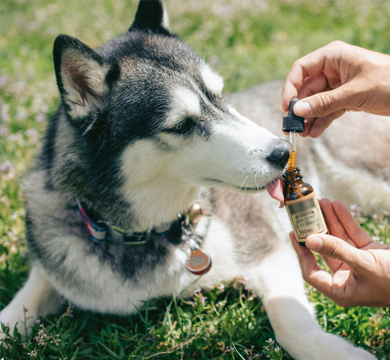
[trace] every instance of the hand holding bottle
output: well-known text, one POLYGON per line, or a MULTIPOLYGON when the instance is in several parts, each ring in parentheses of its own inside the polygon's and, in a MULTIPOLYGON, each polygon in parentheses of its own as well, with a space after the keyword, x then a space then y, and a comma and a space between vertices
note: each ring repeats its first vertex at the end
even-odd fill
POLYGON ((343 307, 356 306, 390 306, 390 247, 372 240, 370 236, 362 229, 346 207, 339 201, 331 202, 327 199, 321 199, 320 204, 331 235, 310 235, 306 241, 306 248, 301 247, 297 244, 293 231, 289 234, 295 250, 298 255, 303 277, 308 283, 343 307), (318 266, 316 258, 310 250, 317 252, 322 256, 332 272, 333 276, 318 266))
POLYGON ((301 99, 294 107, 295 114, 306 118, 305 130, 301 135, 316 138, 336 119, 348 111, 363 111, 379 115, 390 115, 390 107, 389 103, 390 93, 390 56, 347 44, 340 41, 336 41, 305 56, 294 63, 288 74, 283 88, 281 106, 282 111, 287 112, 290 100, 294 97, 301 99))

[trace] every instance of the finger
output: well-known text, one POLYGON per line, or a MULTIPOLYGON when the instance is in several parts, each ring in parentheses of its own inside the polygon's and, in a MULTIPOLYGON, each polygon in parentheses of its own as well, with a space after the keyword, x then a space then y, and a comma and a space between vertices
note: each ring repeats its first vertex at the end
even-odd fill
POLYGON ((335 88, 341 85, 340 72, 340 67, 342 54, 346 52, 346 47, 350 50, 351 46, 338 41, 329 44, 303 57, 295 62, 292 66, 287 76, 283 87, 282 94, 281 109, 286 112, 291 98, 296 97, 306 78, 313 77, 323 73, 326 78, 330 88, 335 88))
POLYGON ((339 238, 330 235, 320 234, 316 234, 314 235, 310 235, 306 240, 306 247, 320 254, 343 262, 349 266, 358 277, 364 270, 365 265, 363 265, 367 263, 367 255, 365 251, 357 249, 349 244, 345 241, 339 238))
POLYGON ((298 92, 298 96, 296 96, 300 99, 305 98, 324 91, 328 88, 328 82, 324 74, 320 72, 320 74, 310 77, 306 78, 303 82, 302 86, 298 92))
MULTIPOLYGON (((302 137, 311 136, 309 137, 316 138, 321 135, 330 124, 335 120, 340 117, 345 113, 346 109, 342 109, 321 117, 313 118, 305 118, 304 127, 304 132, 299 134, 302 137)), ((332 90, 328 86, 325 90, 326 91, 332 90)), ((297 95, 301 98, 301 94, 297 95)))
MULTIPOLYGON (((351 240, 346 232, 342 223, 341 223, 334 210, 333 205, 329 199, 324 198, 324 199, 319 200, 320 205, 330 234, 334 236, 342 239, 352 246, 356 248, 356 244, 351 240)), ((326 256, 322 256, 325 261, 333 273, 343 268, 347 268, 348 266, 339 260, 330 258, 326 256)))
MULTIPOLYGON (((338 219, 333 209, 332 203, 329 199, 325 198, 319 201, 328 229, 332 235, 345 239, 347 236, 345 231, 342 225, 338 219)), ((322 257, 328 266, 330 270, 334 273, 338 270, 343 263, 340 260, 331 258, 326 256, 322 256, 322 257)))
POLYGON ((333 90, 322 92, 300 100, 294 105, 294 113, 299 116, 308 117, 321 117, 342 109, 353 109, 356 102, 356 93, 353 83, 351 86, 352 81, 333 90))
POLYGON ((289 102, 293 97, 297 97, 298 93, 302 86, 304 81, 306 78, 315 76, 322 73, 325 65, 326 56, 329 52, 323 47, 303 57, 295 62, 292 66, 286 78, 283 88, 282 92, 282 96, 281 107, 282 111, 287 112, 289 107, 289 102))
POLYGON ((324 198, 320 200, 319 199, 319 203, 326 222, 326 224, 331 235, 346 240, 348 239, 348 236, 333 207, 332 203, 329 199, 325 198, 324 198))
POLYGON ((289 235, 292 244, 298 256, 298 258, 302 271, 302 275, 305 271, 305 275, 311 273, 311 271, 316 271, 317 267, 319 269, 316 258, 315 257, 313 253, 308 248, 300 246, 297 241, 294 232, 292 231, 289 235))
POLYGON ((283 86, 282 91, 282 98, 280 107, 283 112, 288 112, 289 108, 289 104, 292 98, 294 98, 298 96, 298 89, 289 81, 288 77, 287 77, 283 86))
MULTIPOLYGON (((357 247, 354 243, 348 236, 342 224, 334 211, 333 206, 330 200, 326 198, 319 200, 320 205, 327 225, 329 231, 332 235, 342 239, 352 246, 357 247)), ((337 259, 331 258, 327 256, 322 255, 323 258, 330 270, 334 273, 342 268, 343 262, 337 259)))
POLYGON ((290 237, 292 244, 294 248, 297 253, 303 277, 305 281, 329 297, 333 296, 332 295, 332 282, 333 284, 332 276, 327 272, 319 267, 316 259, 313 253, 308 249, 304 247, 299 246, 296 240, 295 236, 293 232, 290 232, 290 237))
POLYGON ((334 275, 332 281, 332 293, 329 297, 333 299, 335 302, 344 307, 354 306, 358 305, 359 301, 358 297, 359 289, 359 281, 354 274, 350 269, 345 269, 343 270, 338 270, 334 275))
MULTIPOLYGON (((348 208, 340 201, 334 201, 332 205, 334 210, 334 211, 348 236, 356 245, 359 248, 363 247, 373 242, 372 238, 362 229, 356 219, 352 215, 348 208)), ((333 235, 338 236, 337 235, 332 233, 333 235)))
POLYGON ((297 254, 299 259, 305 257, 313 258, 316 264, 317 262, 313 254, 310 250, 304 247, 300 246, 299 245, 297 241, 293 231, 289 233, 289 236, 295 251, 296 251, 297 254))
POLYGON ((349 269, 340 269, 333 275, 332 282, 332 292, 333 294, 337 293, 342 289, 343 289, 349 280, 349 278, 351 275, 351 270, 349 269))
POLYGON ((346 232, 342 224, 336 214, 333 208, 332 202, 327 198, 323 198, 318 200, 323 214, 324 216, 327 227, 330 232, 330 234, 334 236, 342 239, 347 241, 348 237, 346 232))
POLYGON ((306 268, 305 264, 301 264, 302 274, 305 281, 338 304, 345 307, 348 306, 356 306, 356 301, 355 299, 356 295, 357 280, 351 271, 352 270, 338 270, 333 276, 324 270, 318 267, 313 270, 306 268))
POLYGON ((312 138, 316 138, 320 136, 329 126, 332 122, 343 115, 346 111, 345 109, 341 109, 329 114, 322 117, 319 117, 314 120, 311 127, 308 130, 308 135, 312 138))
MULTIPOLYGON (((375 250, 390 250, 390 246, 384 244, 376 241, 373 241, 367 245, 361 248, 364 250, 370 250, 368 251, 375 250)), ((373 252, 372 254, 374 254, 373 252)), ((376 257, 375 255, 374 257, 376 257)))
POLYGON ((349 302, 351 305, 351 297, 353 297, 354 290, 356 286, 356 279, 351 271, 347 269, 338 270, 336 274, 333 276, 323 269, 319 267, 317 262, 313 253, 306 248, 299 246, 293 232, 290 232, 290 238, 293 246, 297 253, 303 277, 305 281, 325 295, 341 305, 349 302))
POLYGON ((307 137, 309 134, 309 132, 313 122, 316 120, 312 118, 309 118, 304 120, 304 132, 300 133, 299 132, 299 136, 303 137, 307 137))

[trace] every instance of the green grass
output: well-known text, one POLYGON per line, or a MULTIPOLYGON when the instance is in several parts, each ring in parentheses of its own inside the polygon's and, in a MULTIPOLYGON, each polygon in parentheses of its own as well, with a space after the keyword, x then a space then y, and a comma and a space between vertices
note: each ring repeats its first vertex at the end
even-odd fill
MULTIPOLYGON (((63 1, 33 0, 1 0, 0 5, 0 308, 7 305, 28 275, 28 256, 24 231, 23 192, 19 185, 37 153, 48 118, 59 102, 53 69, 51 50, 55 36, 60 33, 66 33, 77 37, 93 48, 127 30, 134 16, 137 1, 69 0, 63 1)), ((8 337, 8 350, 0 345, 0 359, 126 359, 139 358, 182 359, 217 358, 248 359, 260 358, 285 359, 290 358, 273 342, 274 334, 260 301, 240 281, 225 289, 215 289, 206 294, 198 293, 189 302, 178 298, 157 299, 147 303, 137 316, 123 318, 102 316, 70 308, 60 316, 49 316, 36 325, 31 339, 23 344, 20 336, 8 337)), ((225 92, 241 90, 261 82, 284 77, 295 60, 315 49, 337 39, 386 53, 390 53, 390 5, 387 1, 353 0, 315 1, 247 0, 243 1, 211 0, 185 1, 172 0, 166 1, 170 16, 172 30, 180 36, 225 77, 225 92)), ((326 331, 343 336, 357 344, 365 347, 381 359, 390 357, 389 317, 378 314, 378 309, 360 307, 344 309, 308 286, 308 295, 316 305, 319 323, 326 331)), ((363 227, 379 240, 390 243, 389 218, 382 213, 376 219, 358 218, 363 227)))

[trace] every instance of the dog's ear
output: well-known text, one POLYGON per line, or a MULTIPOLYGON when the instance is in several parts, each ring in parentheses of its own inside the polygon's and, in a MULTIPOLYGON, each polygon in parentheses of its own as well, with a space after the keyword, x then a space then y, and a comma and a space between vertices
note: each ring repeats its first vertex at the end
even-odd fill
POLYGON ((147 31, 158 33, 169 34, 169 21, 168 14, 166 10, 162 0, 140 0, 137 12, 133 23, 129 30, 130 31, 134 29, 142 30, 147 31))
POLYGON ((53 53, 56 77, 58 86, 65 109, 72 119, 78 119, 83 118, 98 110, 104 108, 107 92, 112 82, 119 74, 118 64, 114 61, 107 62, 103 58, 90 48, 75 38, 67 35, 59 35, 56 39, 54 43, 53 53))

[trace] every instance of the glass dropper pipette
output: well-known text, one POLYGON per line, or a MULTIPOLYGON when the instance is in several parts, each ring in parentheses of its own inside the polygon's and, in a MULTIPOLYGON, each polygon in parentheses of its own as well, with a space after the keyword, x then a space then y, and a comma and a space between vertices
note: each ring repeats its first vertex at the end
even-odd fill
POLYGON ((291 151, 288 165, 288 169, 291 169, 296 167, 296 159, 297 141, 297 132, 293 131, 289 132, 289 141, 292 147, 292 149, 291 151))

